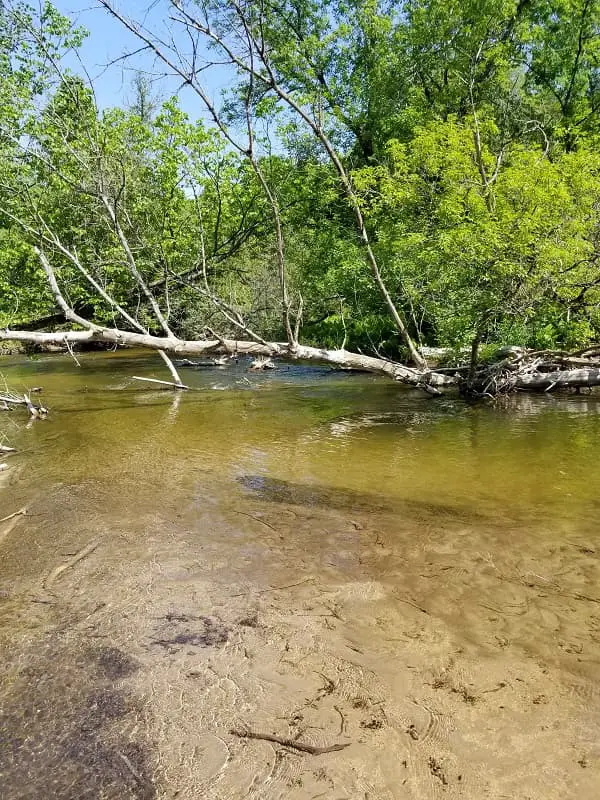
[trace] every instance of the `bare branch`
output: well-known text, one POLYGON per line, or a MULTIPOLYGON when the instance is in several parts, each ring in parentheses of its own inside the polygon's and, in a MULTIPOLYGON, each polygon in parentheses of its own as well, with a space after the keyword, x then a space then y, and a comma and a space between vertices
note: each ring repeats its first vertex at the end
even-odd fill
POLYGON ((82 344, 96 341, 132 347, 138 347, 165 352, 177 356, 197 356, 212 353, 235 353, 239 355, 281 357, 329 364, 336 367, 374 372, 435 394, 440 394, 440 387, 453 385, 457 382, 453 377, 426 371, 412 369, 401 364, 343 350, 330 350, 300 345, 292 350, 287 343, 271 342, 264 344, 253 341, 227 339, 222 337, 206 340, 184 340, 161 337, 95 326, 94 330, 59 332, 41 332, 0 330, 0 341, 21 341, 44 345, 52 344, 64 345, 65 341, 74 344, 82 344))
POLYGON ((118 238, 126 256, 131 274, 133 275, 150 304, 156 317, 167 336, 172 337, 174 336, 153 294, 148 287, 137 267, 136 261, 126 236, 121 226, 115 205, 111 203, 106 195, 102 194, 100 199, 106 210, 113 225, 118 238))
MULTIPOLYGON (((241 57, 207 20, 203 22, 185 10, 179 0, 168 0, 177 13, 172 19, 186 27, 191 27, 219 47, 229 60, 231 64, 271 91, 303 120, 321 143, 337 172, 353 213, 371 272, 397 329, 415 364, 421 367, 425 366, 425 360, 416 347, 383 279, 370 239, 360 205, 349 174, 335 148, 321 126, 283 86, 278 80, 265 47, 256 39, 243 8, 236 0, 228 0, 229 4, 241 21, 248 50, 248 58, 241 57), (255 55, 258 60, 258 66, 255 61, 255 55)), ((158 45, 156 37, 117 10, 111 0, 97 0, 101 5, 133 34, 152 49, 156 56, 187 83, 200 97, 220 130, 233 145, 240 149, 220 119, 215 107, 208 97, 195 72, 185 72, 182 62, 178 63, 171 55, 158 45)), ((288 337, 293 337, 292 327, 288 326, 288 337)))

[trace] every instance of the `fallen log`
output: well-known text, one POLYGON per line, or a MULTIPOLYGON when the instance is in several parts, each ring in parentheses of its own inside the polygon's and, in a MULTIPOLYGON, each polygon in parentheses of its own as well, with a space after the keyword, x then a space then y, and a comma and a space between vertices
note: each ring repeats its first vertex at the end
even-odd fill
POLYGON ((162 351, 177 356, 200 356, 214 354, 262 356, 269 358, 282 358, 327 364, 385 375, 395 380, 434 394, 440 394, 442 387, 455 386, 457 382, 454 376, 439 374, 433 370, 412 368, 397 362, 360 354, 343 349, 331 350, 298 344, 293 346, 287 343, 229 339, 183 340, 176 337, 162 337, 110 328, 96 326, 92 329, 80 331, 54 332, 39 332, 0 330, 0 341, 9 340, 58 345, 97 342, 162 351))
POLYGON ((225 367, 230 363, 230 356, 228 355, 216 357, 208 361, 195 361, 185 358, 176 360, 174 363, 179 367, 204 368, 225 367))
POLYGON ((569 388, 582 388, 600 386, 600 367, 591 366, 584 368, 558 370, 550 372, 541 372, 537 371, 529 373, 516 375, 515 384, 516 389, 532 391, 550 391, 569 388))
POLYGON ((40 405, 36 406, 32 403, 28 394, 24 394, 24 400, 31 417, 34 418, 45 418, 48 412, 46 408, 40 405))
POLYGON ((497 354, 504 356, 501 360, 479 364, 466 375, 459 373, 459 389, 463 395, 473 398, 506 394, 516 391, 541 392, 550 392, 568 389, 592 388, 600 385, 600 359, 589 356, 584 357, 580 353, 570 353, 563 351, 540 350, 536 351, 513 347, 500 349, 497 354))
POLYGON ((277 368, 276 364, 271 358, 263 356, 259 356, 253 360, 250 366, 250 370, 273 370, 277 368))
POLYGON ((47 416, 48 412, 46 408, 41 405, 37 406, 32 403, 28 394, 20 396, 9 394, 0 395, 0 403, 3 403, 7 408, 11 406, 25 406, 32 417, 38 417, 43 418, 47 416))
POLYGON ((10 395, 0 395, 0 401, 8 405, 26 405, 26 401, 21 397, 14 396, 10 395))
MULTIPOLYGON (((90 330, 59 332, 41 332, 0 330, 0 341, 9 340, 58 345, 97 342, 156 350, 176 356, 247 356, 269 360, 280 358, 326 364, 336 367, 379 374, 434 395, 440 395, 445 388, 458 387, 464 395, 473 397, 490 396, 516 391, 553 391, 562 389, 600 386, 600 349, 597 344, 572 354, 562 351, 529 351, 523 348, 503 348, 503 361, 478 366, 473 375, 465 377, 465 368, 418 369, 393 361, 340 349, 336 350, 282 342, 264 342, 220 338, 193 340, 183 340, 174 336, 162 337, 147 334, 95 326, 90 330), (563 369, 543 369, 559 358, 568 368, 572 359, 585 359, 589 365, 563 369)), ((0 400, 13 404, 28 404, 21 398, 0 395, 0 400)), ((179 388, 187 388, 184 384, 163 382, 153 379, 141 379, 179 388)))

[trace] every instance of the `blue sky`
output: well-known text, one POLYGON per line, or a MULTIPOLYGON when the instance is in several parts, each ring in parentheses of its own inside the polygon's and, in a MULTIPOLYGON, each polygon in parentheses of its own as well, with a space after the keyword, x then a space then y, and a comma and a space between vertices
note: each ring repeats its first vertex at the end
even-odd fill
MULTIPOLYGON (((147 53, 140 54, 130 59, 105 67, 113 60, 140 47, 140 42, 102 9, 97 6, 94 0, 54 0, 53 4, 59 11, 71 17, 80 25, 90 32, 80 52, 81 58, 94 83, 98 103, 101 108, 127 104, 132 96, 131 81, 136 68, 155 75, 165 70, 147 53)), ((148 15, 148 24, 159 30, 164 16, 165 3, 148 0, 121 0, 118 7, 133 18, 144 19, 149 6, 154 6, 148 15)), ((205 116, 200 99, 188 88, 180 94, 181 106, 192 119, 205 116)), ((207 87, 212 97, 217 97, 222 84, 227 83, 227 73, 218 67, 206 72, 207 87)), ((173 78, 156 80, 155 87, 158 94, 165 98, 176 92, 181 82, 173 78)), ((81 69, 75 57, 69 57, 68 64, 74 70, 80 73, 81 69)))

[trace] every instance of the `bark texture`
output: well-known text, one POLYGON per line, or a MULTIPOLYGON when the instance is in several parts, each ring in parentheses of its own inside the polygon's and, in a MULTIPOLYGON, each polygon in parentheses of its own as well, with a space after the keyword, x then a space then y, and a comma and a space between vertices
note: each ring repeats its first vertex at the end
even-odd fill
POLYGON ((395 362, 342 350, 331 350, 298 344, 294 346, 284 343, 271 342, 263 343, 253 341, 218 338, 203 340, 184 340, 174 337, 158 337, 152 335, 95 326, 89 330, 62 332, 41 332, 0 330, 0 340, 9 340, 33 343, 40 345, 67 345, 97 342, 162 351, 174 356, 199 356, 217 353, 274 357, 328 364, 336 367, 366 371, 384 375, 397 381, 421 388, 432 393, 438 393, 440 388, 456 384, 456 378, 429 370, 418 370, 395 362))

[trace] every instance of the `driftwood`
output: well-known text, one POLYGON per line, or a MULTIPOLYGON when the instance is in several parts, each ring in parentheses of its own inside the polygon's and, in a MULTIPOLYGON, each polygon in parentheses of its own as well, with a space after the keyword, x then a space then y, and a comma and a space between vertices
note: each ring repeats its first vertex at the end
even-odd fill
POLYGON ((161 380, 136 376, 132 376, 133 381, 134 380, 152 383, 179 389, 184 390, 190 389, 189 387, 181 383, 177 383, 161 380))
POLYGON ((14 395, 4 394, 0 396, 0 401, 9 406, 14 405, 18 406, 22 406, 27 405, 26 400, 22 397, 14 395))
POLYGON ((250 369, 255 370, 271 370, 277 368, 275 362, 271 358, 263 356, 259 356, 253 360, 250 366, 250 369))
POLYGON ((36 406, 32 403, 29 395, 24 393, 24 401, 30 414, 31 418, 44 418, 47 416, 48 412, 46 408, 40 405, 36 406))
POLYGON ((11 532, 18 522, 20 517, 26 515, 27 511, 27 507, 23 507, 17 511, 7 516, 0 520, 0 523, 8 522, 8 525, 4 529, 0 531, 0 543, 4 541, 11 532))
POLYGON ((264 733, 260 733, 248 730, 242 730, 230 729, 231 734, 241 738, 248 738, 267 741, 298 750, 298 751, 314 755, 319 755, 342 750, 349 746, 350 743, 341 743, 323 747, 319 747, 304 743, 291 739, 264 733))
POLYGON ((13 406, 25 406, 28 410, 31 416, 35 418, 45 418, 48 413, 47 409, 41 405, 36 406, 31 400, 29 394, 24 394, 22 396, 10 393, 7 393, 0 395, 0 403, 3 403, 6 408, 13 406))
POLYGON ((54 583, 66 570, 70 569, 97 549, 99 542, 97 540, 92 542, 73 556, 73 557, 63 564, 54 569, 43 582, 43 587, 46 591, 50 592, 54 583))
POLYGON ((549 392, 565 389, 579 389, 600 386, 600 346, 594 345, 586 349, 573 352, 543 350, 537 351, 514 347, 501 349, 496 355, 501 355, 500 359, 490 363, 483 363, 470 368, 467 375, 460 368, 456 371, 461 392, 471 397, 495 396, 516 391, 549 392))
POLYGON ((195 361, 186 358, 177 360, 173 363, 177 366, 196 368, 210 368, 228 366, 231 359, 229 355, 222 355, 206 361, 195 361))

